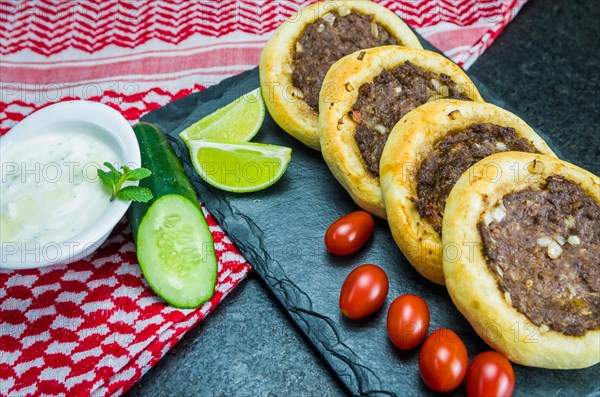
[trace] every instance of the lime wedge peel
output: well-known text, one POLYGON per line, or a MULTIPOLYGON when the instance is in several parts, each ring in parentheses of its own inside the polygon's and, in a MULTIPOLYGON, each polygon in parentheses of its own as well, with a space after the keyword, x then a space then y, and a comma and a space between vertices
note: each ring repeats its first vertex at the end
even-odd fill
POLYGON ((260 87, 240 97, 231 103, 221 108, 190 126, 180 133, 180 136, 186 143, 192 140, 216 140, 226 142, 246 142, 251 140, 258 132, 264 120, 266 111, 264 101, 261 94, 260 87))
POLYGON ((266 188, 277 182, 284 174, 290 162, 292 152, 290 148, 272 145, 255 143, 233 143, 214 141, 194 140, 187 142, 194 167, 201 178, 209 184, 219 189, 236 193, 255 192, 266 188))

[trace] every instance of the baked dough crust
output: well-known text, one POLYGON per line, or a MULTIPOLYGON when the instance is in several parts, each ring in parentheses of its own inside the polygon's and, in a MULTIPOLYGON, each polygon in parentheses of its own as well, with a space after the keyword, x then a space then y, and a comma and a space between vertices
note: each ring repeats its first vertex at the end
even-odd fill
POLYGON ((413 267, 426 278, 438 284, 444 284, 441 253, 442 239, 430 223, 421 219, 416 203, 412 199, 417 197, 417 177, 422 161, 428 157, 439 140, 449 133, 463 130, 474 124, 493 123, 501 126, 514 128, 518 135, 531 141, 540 153, 555 156, 552 151, 543 140, 525 122, 515 115, 492 104, 453 100, 440 100, 425 104, 406 115, 391 132, 381 158, 380 169, 380 180, 389 222, 392 234, 397 244, 413 267))
POLYGON ((561 175, 580 184, 588 194, 600 204, 600 178, 576 166, 556 158, 519 152, 507 152, 493 155, 481 161, 468 172, 464 173, 448 197, 443 224, 443 247, 453 247, 453 254, 445 252, 443 264, 447 288, 454 303, 472 325, 477 333, 491 346, 508 357, 511 361, 524 365, 546 368, 567 369, 588 367, 600 362, 600 330, 592 330, 581 336, 570 336, 554 331, 543 332, 507 302, 486 262, 480 235, 477 225, 483 213, 508 193, 525 189, 552 175, 561 175))
POLYGON ((373 15, 375 21, 388 30, 391 35, 404 45, 409 47, 422 48, 418 38, 406 24, 391 11, 380 5, 367 1, 328 1, 315 3, 303 9, 281 25, 275 32, 262 51, 259 66, 261 86, 264 100, 271 115, 278 125, 289 134, 315 150, 320 150, 320 144, 318 128, 318 114, 303 100, 298 98, 297 94, 300 90, 293 85, 292 78, 292 64, 296 43, 304 32, 306 26, 334 10, 355 11, 364 15, 373 15))
POLYGON ((474 84, 459 66, 439 54, 430 51, 396 46, 384 46, 354 53, 343 58, 332 66, 325 78, 321 92, 319 127, 321 138, 321 148, 323 156, 334 176, 360 207, 381 218, 386 218, 386 214, 379 179, 367 170, 355 138, 356 124, 348 114, 353 108, 358 99, 360 86, 373 81, 384 69, 391 69, 408 61, 426 70, 449 75, 455 83, 459 85, 472 100, 482 102, 482 98, 474 84))

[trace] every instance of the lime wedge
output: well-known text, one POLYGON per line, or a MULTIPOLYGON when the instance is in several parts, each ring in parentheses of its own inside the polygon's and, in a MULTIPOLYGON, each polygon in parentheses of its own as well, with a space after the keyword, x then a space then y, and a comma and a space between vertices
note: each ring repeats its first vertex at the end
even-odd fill
POLYGON ((272 185, 280 179, 285 172, 291 159, 291 149, 286 147, 254 143, 233 143, 197 140, 187 142, 193 164, 200 177, 213 186, 226 191, 238 193, 252 192, 264 189, 272 185))
POLYGON ((257 89, 242 96, 226 106, 221 108, 190 126, 180 133, 180 137, 186 142, 193 140, 216 140, 226 142, 246 142, 252 139, 258 132, 263 122, 265 115, 265 105, 260 92, 260 88, 257 89))

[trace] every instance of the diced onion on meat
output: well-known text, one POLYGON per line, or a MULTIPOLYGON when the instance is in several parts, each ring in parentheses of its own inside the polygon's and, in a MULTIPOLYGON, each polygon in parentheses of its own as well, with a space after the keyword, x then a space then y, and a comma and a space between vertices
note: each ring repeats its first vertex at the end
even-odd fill
POLYGON ((292 96, 293 97, 301 99, 304 99, 304 95, 302 91, 296 87, 292 87, 290 90, 290 93, 292 96))
POLYGON ((591 315, 592 313, 592 311, 588 308, 586 308, 588 307, 581 309, 580 313, 585 316, 591 315))
POLYGON ((385 135, 388 131, 388 130, 385 126, 381 124, 376 124, 378 125, 375 125, 374 129, 380 133, 380 134, 385 135))
POLYGON ((325 28, 324 24, 319 24, 317 28, 317 31, 320 33, 324 31, 325 29, 325 28))
POLYGON ((502 206, 498 206, 492 210, 492 214, 491 214, 493 218, 496 222, 502 222, 502 221, 506 216, 507 214, 505 208, 502 206))
POLYGON ((331 25, 333 25, 335 22, 336 17, 332 14, 331 13, 327 13, 321 18, 325 21, 331 25))
POLYGON ((545 324, 541 324, 539 327, 540 334, 541 333, 545 333, 549 331, 550 330, 549 326, 545 324))
POLYGON ((501 277, 505 276, 504 275, 502 268, 500 266, 496 266, 496 270, 497 274, 501 277))
POLYGON ((486 226, 488 226, 493 222, 493 218, 491 214, 488 212, 486 212, 483 217, 484 222, 486 226))
POLYGON ((561 247, 557 242, 553 241, 548 247, 547 251, 548 255, 552 260, 557 259, 561 256, 562 252, 562 248, 561 247))
POLYGON ((555 238, 556 240, 561 246, 565 244, 566 243, 566 239, 562 236, 560 235, 556 235, 555 238))
POLYGON ((550 237, 544 236, 537 239, 537 245, 540 247, 548 247, 553 241, 550 237))
POLYGON ((338 9, 338 14, 342 17, 344 17, 350 15, 351 11, 349 7, 345 6, 343 6, 338 9))
POLYGON ((506 151, 507 149, 507 145, 502 142, 497 142, 496 145, 495 145, 497 149, 501 151, 506 151))
POLYGON ((567 240, 568 243, 573 246, 577 246, 581 244, 581 240, 580 240, 579 236, 573 235, 571 235, 567 240))
POLYGON ((431 79, 430 81, 437 95, 441 97, 441 99, 443 99, 449 96, 449 88, 445 85, 441 85, 443 84, 439 81, 435 79, 431 79))
POLYGON ((402 86, 399 86, 394 88, 394 92, 399 95, 402 91, 403 90, 402 86))
POLYGON ((304 48, 300 42, 296 42, 296 52, 300 53, 304 52, 304 48))
POLYGON ((571 228, 573 228, 575 225, 575 218, 572 216, 568 216, 570 217, 566 218, 564 222, 566 227, 571 228))
POLYGON ((372 23, 371 21, 371 34, 374 38, 378 38, 379 37, 379 33, 377 23, 373 21, 372 23))

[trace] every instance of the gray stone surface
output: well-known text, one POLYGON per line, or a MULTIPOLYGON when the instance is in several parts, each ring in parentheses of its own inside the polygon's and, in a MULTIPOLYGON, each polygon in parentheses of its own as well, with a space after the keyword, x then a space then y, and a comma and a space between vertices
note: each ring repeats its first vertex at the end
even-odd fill
POLYGON ((565 0, 548 2, 531 0, 513 22, 509 24, 498 39, 468 71, 485 83, 487 87, 513 106, 518 114, 524 117, 540 130, 550 136, 566 158, 596 174, 600 174, 600 133, 599 129, 600 59, 598 52, 600 36, 600 2, 589 0, 576 2, 565 0))
MULTIPOLYGON (((517 113, 548 134, 567 158, 595 173, 600 173, 600 145, 598 100, 599 86, 599 66, 598 45, 600 8, 595 0, 572 2, 565 0, 550 2, 538 0, 530 0, 515 20, 469 71, 514 107, 517 113)), ((141 396, 336 396, 344 394, 333 376, 288 320, 287 316, 274 301, 255 275, 251 275, 203 322, 194 329, 127 393, 128 397, 141 396)))
POLYGON ((307 345, 300 334, 291 326, 286 315, 272 299, 265 287, 252 275, 234 290, 219 307, 189 333, 153 368, 126 394, 130 397, 137 396, 196 396, 253 396, 338 396, 343 395, 339 385, 321 361, 307 345))

